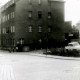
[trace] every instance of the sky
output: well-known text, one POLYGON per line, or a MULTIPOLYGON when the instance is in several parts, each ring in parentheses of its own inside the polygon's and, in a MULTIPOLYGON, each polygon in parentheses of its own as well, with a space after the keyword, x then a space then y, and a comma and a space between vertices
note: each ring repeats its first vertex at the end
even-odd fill
MULTIPOLYGON (((76 25, 76 23, 80 21, 80 0, 65 0, 65 21, 72 21, 72 25, 76 25)), ((7 2, 8 1, 10 0, 0 0, 0 5, 1 5, 7 2)))
POLYGON ((65 4, 65 20, 68 21, 72 21, 73 26, 74 25, 78 22, 80 21, 80 0, 64 0, 66 1, 65 4))

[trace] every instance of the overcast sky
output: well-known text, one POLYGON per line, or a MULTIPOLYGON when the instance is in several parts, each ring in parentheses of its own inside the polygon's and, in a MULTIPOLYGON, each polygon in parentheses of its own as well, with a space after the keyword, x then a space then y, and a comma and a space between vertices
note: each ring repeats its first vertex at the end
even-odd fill
MULTIPOLYGON (((68 21, 72 21, 72 25, 73 23, 75 25, 80 19, 80 0, 65 0, 65 20, 68 21)), ((3 4, 7 2, 9 0, 0 0, 1 3, 3 4)))
POLYGON ((65 20, 68 20, 66 21, 71 20, 72 22, 72 24, 76 24, 80 19, 80 0, 66 0, 65 5, 65 20))

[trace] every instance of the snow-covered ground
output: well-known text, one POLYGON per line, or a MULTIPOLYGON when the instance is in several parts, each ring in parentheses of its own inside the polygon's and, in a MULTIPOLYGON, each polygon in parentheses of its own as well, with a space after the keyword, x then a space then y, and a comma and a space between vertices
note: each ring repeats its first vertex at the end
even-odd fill
POLYGON ((0 52, 0 80, 80 80, 80 59, 78 58, 79 59, 72 58, 68 60, 68 58, 64 57, 52 56, 54 57, 43 55, 44 54, 39 54, 39 55, 35 52, 31 52, 17 53, 9 53, 5 51, 3 52, 4 51, 0 52), (33 53, 33 55, 31 54, 33 53))

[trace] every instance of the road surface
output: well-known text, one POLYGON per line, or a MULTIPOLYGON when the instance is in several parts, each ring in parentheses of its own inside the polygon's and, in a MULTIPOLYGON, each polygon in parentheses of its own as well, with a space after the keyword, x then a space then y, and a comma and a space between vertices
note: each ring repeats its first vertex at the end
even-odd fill
POLYGON ((39 56, 29 55, 30 53, 30 51, 28 55, 27 53, 29 52, 23 53, 9 53, 5 51, 0 51, 0 80, 80 80, 80 60, 74 60, 76 59, 72 60, 68 59, 67 60, 65 59, 49 58, 46 56, 42 56, 44 57, 39 56))

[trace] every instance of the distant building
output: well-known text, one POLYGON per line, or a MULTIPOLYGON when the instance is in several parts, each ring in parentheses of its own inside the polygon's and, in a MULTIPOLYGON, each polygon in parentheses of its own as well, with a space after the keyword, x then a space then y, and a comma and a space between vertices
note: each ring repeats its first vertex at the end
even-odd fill
POLYGON ((72 22, 70 21, 66 21, 65 24, 65 33, 71 33, 72 31, 72 22))
POLYGON ((80 35, 80 20, 76 25, 76 27, 79 31, 79 37, 80 35))
POLYGON ((72 41, 76 41, 74 40, 78 41, 79 37, 79 30, 75 27, 77 26, 72 26, 72 22, 71 21, 67 21, 66 23, 65 21, 65 38, 67 42, 67 43, 72 41))
POLYGON ((46 40, 49 44, 54 46, 55 45, 58 43, 62 43, 60 42, 64 41, 64 1, 62 0, 12 0, 10 1, 1 8, 0 24, 1 32, 0 31, 1 35, 1 45, 3 48, 8 47, 6 48, 11 47, 15 47, 17 44, 18 43, 24 46, 33 46, 38 47, 40 43, 44 44, 45 46, 46 42, 45 44, 46 40))

